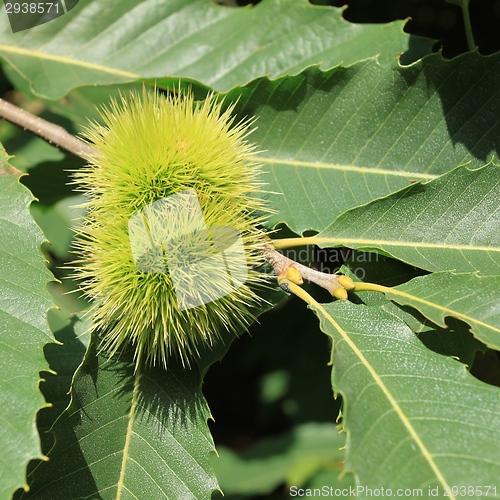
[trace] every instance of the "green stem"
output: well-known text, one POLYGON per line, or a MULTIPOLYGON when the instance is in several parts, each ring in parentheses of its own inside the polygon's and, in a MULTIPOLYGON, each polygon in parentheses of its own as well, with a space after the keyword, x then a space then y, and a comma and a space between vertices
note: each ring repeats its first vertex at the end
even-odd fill
POLYGON ((354 282, 354 290, 355 292, 362 291, 374 291, 378 292, 385 293, 391 289, 389 288, 384 286, 371 283, 358 282, 354 282))
POLYGON ((301 299, 309 305, 319 306, 319 303, 307 292, 302 288, 294 283, 287 280, 285 288, 291 293, 292 293, 301 299))
POLYGON ((468 48, 470 51, 474 51, 477 47, 473 35, 471 22, 469 8, 469 0, 462 0, 461 5, 464 21, 466 36, 468 48))

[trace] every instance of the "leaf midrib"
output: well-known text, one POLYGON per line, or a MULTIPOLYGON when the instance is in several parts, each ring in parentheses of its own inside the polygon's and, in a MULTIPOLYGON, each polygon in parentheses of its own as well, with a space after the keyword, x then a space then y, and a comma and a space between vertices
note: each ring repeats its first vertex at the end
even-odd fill
POLYGON ((48 60, 54 61, 65 65, 78 66, 87 69, 91 69, 132 79, 134 80, 140 78, 140 75, 108 66, 88 62, 63 56, 61 56, 45 53, 34 50, 0 44, 0 50, 7 53, 18 54, 35 58, 35 59, 48 60))
POLYGON ((259 155, 257 157, 259 161, 269 164, 290 166, 291 167, 299 167, 319 169, 326 169, 344 171, 342 172, 348 171, 365 174, 403 177, 413 179, 427 179, 431 180, 436 179, 438 175, 416 172, 403 171, 384 169, 373 167, 374 168, 351 165, 297 160, 276 158, 259 155))
POLYGON ((128 417, 128 422, 124 445, 122 461, 120 469, 120 475, 117 484, 117 489, 116 500, 120 500, 124 486, 126 468, 129 457, 129 452, 132 433, 135 420, 135 414, 138 402, 139 389, 139 385, 141 374, 137 368, 137 370, 134 375, 134 384, 131 405, 128 417))
POLYGON ((480 245, 476 246, 460 244, 439 243, 435 243, 420 241, 406 241, 388 240, 364 238, 357 238, 341 237, 333 238, 329 237, 313 236, 314 237, 296 238, 291 238, 283 240, 283 244, 280 244, 280 240, 274 240, 273 243, 276 249, 283 249, 295 246, 318 245, 318 246, 331 244, 348 246, 350 244, 369 246, 378 246, 382 248, 386 246, 446 249, 457 250, 495 252, 500 252, 500 247, 489 247, 480 245))

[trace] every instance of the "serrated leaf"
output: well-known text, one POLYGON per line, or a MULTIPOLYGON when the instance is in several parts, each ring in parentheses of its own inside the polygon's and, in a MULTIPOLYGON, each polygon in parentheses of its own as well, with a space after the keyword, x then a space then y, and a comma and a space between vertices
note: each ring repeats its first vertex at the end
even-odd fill
POLYGON ((40 246, 44 239, 42 232, 35 224, 29 212, 29 206, 34 198, 26 188, 19 183, 20 173, 8 164, 8 157, 2 147, 0 154, 0 420, 0 447, 2 451, 0 458, 0 498, 8 498, 18 487, 26 487, 26 466, 31 459, 43 457, 40 447, 40 441, 36 425, 36 413, 46 404, 38 388, 40 380, 39 371, 49 369, 43 353, 44 345, 55 341, 49 332, 46 316, 47 310, 53 305, 45 284, 53 278, 45 266, 40 246))
POLYGON ((322 246, 332 246, 341 245, 364 250, 380 249, 387 254, 412 265, 430 271, 453 270, 459 272, 480 272, 485 275, 500 275, 500 199, 497 192, 500 181, 500 167, 490 164, 474 171, 466 167, 460 167, 437 179, 423 184, 416 184, 387 197, 347 212, 338 218, 313 240, 322 246))
POLYGON ((412 306, 438 325, 446 327, 445 318, 451 316, 459 319, 469 324, 474 336, 493 349, 500 350, 500 276, 479 276, 475 274, 458 274, 442 272, 416 278, 402 285, 392 288, 384 287, 384 292, 387 298, 400 304, 412 306))
MULTIPOLYGON (((344 302, 311 306, 320 320, 322 330, 334 339, 332 383, 333 389, 344 396, 344 425, 347 432, 346 457, 346 469, 354 472, 358 486, 389 489, 406 488, 421 488, 423 498, 430 496, 429 488, 439 487, 439 496, 445 495, 444 486, 479 485, 499 486, 500 464, 498 452, 500 441, 496 428, 500 425, 500 389, 479 381, 469 374, 463 364, 427 350, 406 325, 380 309, 344 302)), ((449 498, 458 497, 451 492, 449 498)))
POLYGON ((108 360, 96 354, 92 341, 85 360, 77 372, 72 387, 72 402, 57 422, 53 430, 56 440, 55 446, 49 454, 50 462, 41 464, 34 474, 35 480, 26 498, 48 499, 57 498, 188 498, 199 499, 210 498, 211 492, 217 489, 217 482, 210 465, 209 453, 215 449, 207 424, 210 413, 201 391, 201 381, 199 372, 172 368, 168 370, 154 369, 133 372, 136 364, 125 356, 119 360, 108 360))
POLYGON ((238 109, 242 116, 257 116, 257 129, 250 137, 262 151, 261 158, 265 165, 267 189, 278 194, 269 196, 277 213, 271 220, 272 226, 284 221, 295 233, 301 234, 307 230, 322 231, 344 211, 371 201, 409 185, 411 181, 431 179, 469 161, 471 167, 480 167, 499 154, 500 122, 496 119, 500 113, 500 95, 497 91, 497 82, 500 78, 500 53, 486 58, 472 52, 447 62, 438 54, 427 57, 409 67, 385 67, 372 60, 323 72, 313 67, 294 77, 284 77, 275 81, 260 79, 229 93, 228 100, 239 100, 238 109))
POLYGON ((110 0, 88 0, 78 4, 66 14, 50 22, 25 32, 12 34, 6 14, 0 17, 0 54, 16 74, 16 81, 23 77, 34 93, 52 99, 63 97, 74 86, 120 83, 162 76, 192 78, 223 91, 263 75, 278 76, 297 73, 312 64, 323 63, 324 67, 331 67, 343 62, 347 64, 382 53, 387 61, 395 59, 407 47, 408 37, 402 30, 403 21, 388 25, 356 25, 343 20, 341 9, 312 5, 305 0, 267 0, 253 7, 241 8, 222 7, 208 0, 164 0, 152 2, 133 0, 117 3, 110 0))
MULTIPOLYGON (((54 443, 53 435, 49 431, 56 420, 68 406, 70 402, 70 395, 71 382, 75 372, 82 362, 88 342, 88 336, 83 327, 84 323, 77 316, 65 314, 59 309, 51 309, 48 316, 50 328, 60 345, 52 344, 47 346, 45 350, 46 358, 53 372, 43 374, 43 381, 40 385, 40 389, 46 400, 50 405, 39 412, 37 421, 44 454, 48 454, 54 443)), ((32 462, 31 466, 35 467, 38 463, 32 462)))

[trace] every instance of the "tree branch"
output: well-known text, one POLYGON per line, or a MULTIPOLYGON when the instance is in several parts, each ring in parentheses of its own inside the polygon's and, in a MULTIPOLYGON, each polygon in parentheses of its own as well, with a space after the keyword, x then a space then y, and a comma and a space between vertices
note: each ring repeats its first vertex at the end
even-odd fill
POLYGON ((0 117, 1 117, 19 126, 34 133, 48 142, 66 150, 85 159, 96 152, 90 145, 76 137, 68 133, 63 127, 56 125, 26 111, 0 98, 0 117))
POLYGON ((349 277, 342 275, 325 273, 315 270, 296 262, 277 252, 274 246, 274 241, 269 240, 268 244, 264 247, 263 254, 266 259, 273 267, 278 278, 278 282, 282 288, 289 292, 293 292, 294 287, 289 286, 290 281, 296 285, 301 285, 305 279, 320 286, 325 289, 332 295, 338 299, 347 299, 347 291, 354 289, 354 283, 349 277))

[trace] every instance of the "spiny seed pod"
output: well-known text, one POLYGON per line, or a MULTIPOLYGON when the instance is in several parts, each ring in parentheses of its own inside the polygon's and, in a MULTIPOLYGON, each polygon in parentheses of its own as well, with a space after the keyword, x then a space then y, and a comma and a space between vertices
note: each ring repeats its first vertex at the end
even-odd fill
POLYGON ((168 358, 175 354, 186 365, 204 345, 213 346, 223 329, 235 332, 251 322, 250 308, 259 300, 253 288, 265 279, 255 270, 262 262, 263 233, 259 226, 266 211, 264 201, 258 195, 262 188, 258 178, 260 171, 254 155, 254 147, 246 141, 251 121, 234 124, 231 107, 224 111, 213 95, 201 103, 196 103, 191 93, 166 97, 146 90, 112 103, 101 112, 105 126, 93 124, 85 133, 96 152, 87 166, 75 174, 75 182, 87 195, 87 214, 77 232, 76 250, 80 257, 75 269, 85 295, 93 300, 92 319, 103 349, 111 355, 132 346, 137 361, 166 366, 168 358))

